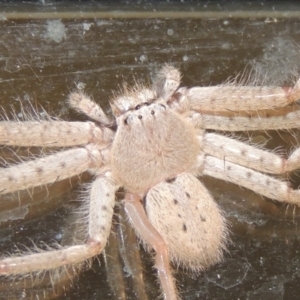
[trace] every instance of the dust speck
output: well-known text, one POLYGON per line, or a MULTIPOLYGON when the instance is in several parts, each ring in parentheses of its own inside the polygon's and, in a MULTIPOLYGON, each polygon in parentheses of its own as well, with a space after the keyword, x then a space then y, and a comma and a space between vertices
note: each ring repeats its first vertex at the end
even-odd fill
POLYGON ((83 23, 83 27, 84 31, 88 31, 93 24, 94 23, 83 23))
POLYGON ((174 34, 174 30, 172 29, 168 29, 167 32, 168 35, 171 36, 174 34))
POLYGON ((148 58, 147 55, 141 55, 139 59, 142 63, 143 62, 147 61, 148 58))
POLYGON ((61 42, 65 37, 66 39, 66 30, 65 25, 60 21, 62 20, 49 20, 48 22, 47 20, 46 32, 44 35, 45 38, 56 42, 57 43, 61 42))

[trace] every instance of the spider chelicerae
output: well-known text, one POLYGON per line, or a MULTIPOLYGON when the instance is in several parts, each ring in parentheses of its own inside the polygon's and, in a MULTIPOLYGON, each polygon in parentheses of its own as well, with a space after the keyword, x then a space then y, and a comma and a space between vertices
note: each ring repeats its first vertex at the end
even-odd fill
POLYGON ((69 95, 70 106, 89 117, 91 121, 73 122, 54 120, 4 121, 0 122, 0 143, 5 146, 66 148, 62 151, 0 169, 0 193, 5 194, 55 182, 89 171, 95 177, 86 198, 84 224, 87 230, 83 243, 3 258, 0 261, 0 274, 4 276, 32 273, 58 268, 68 265, 74 266, 101 253, 110 234, 116 192, 122 187, 125 192, 123 204, 129 220, 143 243, 155 251, 155 264, 165 300, 178 299, 178 295, 169 262, 197 272, 201 271, 220 261, 228 239, 227 225, 222 212, 198 177, 207 175, 240 185, 269 198, 283 202, 298 205, 300 201, 300 192, 291 188, 287 182, 272 176, 296 170, 300 165, 300 148, 296 149, 287 159, 273 152, 251 145, 230 137, 230 133, 240 131, 273 130, 298 128, 300 113, 296 102, 300 97, 300 80, 293 88, 248 86, 228 83, 218 86, 185 88, 180 86, 181 75, 176 68, 166 65, 156 74, 151 87, 136 84, 134 88, 125 90, 111 101, 112 119, 80 89, 69 95))

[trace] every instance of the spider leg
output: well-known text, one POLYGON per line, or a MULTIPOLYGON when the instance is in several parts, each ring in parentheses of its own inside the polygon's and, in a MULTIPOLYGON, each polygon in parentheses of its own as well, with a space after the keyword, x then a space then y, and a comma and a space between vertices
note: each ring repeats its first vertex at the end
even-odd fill
POLYGON ((138 195, 130 194, 126 194, 125 199, 125 210, 128 216, 130 221, 138 234, 143 239, 155 250, 156 254, 155 261, 155 265, 158 272, 158 276, 162 286, 164 297, 164 299, 169 300, 179 299, 178 298, 174 281, 170 268, 169 263, 169 256, 167 246, 161 236, 158 232, 152 225, 149 221, 145 212, 143 206, 140 201, 141 199, 138 195))
POLYGON ((27 189, 32 187, 46 184, 65 179, 82 173, 93 167, 100 168, 103 164, 103 151, 101 152, 97 150, 93 151, 87 147, 83 148, 77 148, 64 151, 42 158, 32 161, 26 162, 7 168, 0 168, 0 193, 3 194, 13 192, 13 191, 27 189))
POLYGON ((300 97, 300 78, 293 88, 286 88, 274 86, 252 86, 230 85, 225 85, 206 87, 194 87, 189 89, 185 88, 178 89, 178 93, 181 94, 181 98, 185 98, 189 102, 190 110, 203 111, 208 111, 212 112, 217 111, 234 111, 238 112, 243 111, 256 111, 284 107, 296 102, 300 97))
POLYGON ((261 173, 222 159, 221 159, 207 155, 205 158, 199 156, 199 174, 205 175, 213 177, 233 183, 247 188, 259 194, 278 201, 293 204, 300 205, 300 190, 295 190, 291 188, 288 182, 261 173))
MULTIPOLYGON (((25 289, 26 291, 26 297, 39 299, 39 297, 46 299, 51 299, 56 298, 61 295, 61 296, 65 295, 68 288, 72 286, 73 281, 81 270, 88 266, 91 261, 87 261, 89 262, 76 265, 77 266, 72 265, 49 271, 51 272, 37 272, 37 276, 29 276, 33 274, 25 274, 17 276, 15 281, 13 276, 8 276, 2 275, 0 278, 0 294, 3 299, 21 299, 25 289)), ((78 240, 84 242, 82 232, 86 233, 86 223, 79 213, 78 211, 66 215, 64 220, 65 226, 63 227, 61 243, 62 246, 79 244, 78 240)))
POLYGON ((100 128, 92 122, 77 122, 55 121, 27 121, 23 122, 3 121, 0 124, 0 144, 3 145, 20 146, 18 147, 27 146, 62 147, 85 145, 89 143, 104 144, 111 142, 113 132, 107 128, 100 128))
MULTIPOLYGON (((102 254, 104 259, 104 262, 106 271, 107 281, 116 298, 120 300, 126 300, 127 298, 126 288, 126 284, 124 276, 124 267, 121 258, 119 254, 120 244, 119 246, 118 240, 115 234, 110 234, 108 242, 102 254)), ((113 224, 112 232, 115 232, 116 228, 113 226, 117 224, 113 224)), ((132 244, 128 244, 129 248, 132 244)), ((143 297, 138 299, 144 299, 143 297)))
POLYGON ((168 99, 172 96, 179 86, 180 85, 181 75, 178 69, 175 68, 170 65, 165 65, 156 75, 153 82, 153 87, 157 94, 157 97, 160 98, 164 99, 168 99))
POLYGON ((295 109, 294 111, 290 111, 285 114, 277 116, 273 116, 267 117, 254 115, 242 116, 231 116, 209 115, 201 114, 197 112, 193 112, 190 118, 192 122, 197 128, 231 132, 240 131, 270 130, 286 130, 295 128, 299 128, 300 124, 300 109, 295 109))
POLYGON ((111 224, 115 199, 115 194, 117 187, 111 180, 109 175, 99 175, 91 185, 90 200, 88 211, 88 237, 85 244, 79 245, 67 246, 57 250, 45 251, 37 253, 30 253, 25 256, 18 256, 6 258, 0 260, 0 275, 7 275, 28 273, 37 271, 55 269, 67 265, 75 265, 80 263, 99 254, 105 246, 108 237, 110 233, 111 224))
POLYGON ((283 158, 276 154, 269 151, 260 149, 254 146, 248 145, 242 142, 214 133, 207 133, 201 138, 202 146, 202 151, 206 154, 235 163, 242 166, 266 173, 275 174, 283 174, 300 168, 300 149, 296 149, 288 159, 283 158))
POLYGON ((79 91, 71 93, 69 96, 69 104, 72 108, 81 113, 83 113, 90 118, 104 125, 112 125, 112 120, 109 119, 100 106, 90 99, 86 94, 79 90, 79 91))
POLYGON ((107 278, 109 284, 117 299, 124 300, 128 298, 128 292, 126 289, 126 280, 124 277, 124 270, 126 273, 126 277, 130 276, 130 280, 132 284, 134 295, 135 293, 137 299, 149 300, 146 291, 144 275, 144 270, 135 231, 130 224, 123 205, 122 204, 115 212, 112 232, 118 232, 118 235, 110 234, 108 242, 103 253, 104 261, 106 266, 107 278))

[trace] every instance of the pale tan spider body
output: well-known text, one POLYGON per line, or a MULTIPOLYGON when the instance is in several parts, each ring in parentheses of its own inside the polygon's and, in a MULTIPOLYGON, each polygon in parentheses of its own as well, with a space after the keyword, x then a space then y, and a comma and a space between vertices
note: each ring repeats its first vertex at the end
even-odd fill
POLYGON ((154 102, 158 96, 149 90, 141 90, 135 98, 140 98, 144 100, 117 118, 118 129, 112 147, 112 173, 115 179, 131 193, 146 195, 146 209, 147 215, 152 224, 162 236, 167 245, 173 261, 193 270, 202 270, 219 261, 222 256, 222 251, 225 245, 226 229, 225 223, 218 207, 201 183, 192 175, 184 172, 195 173, 195 167, 200 150, 200 145, 196 130, 189 121, 170 109, 164 99, 154 102))
POLYGON ((222 213, 204 186, 195 176, 207 175, 240 185, 272 199, 291 204, 300 205, 300 190, 292 189, 287 182, 272 176, 300 169, 300 147, 287 158, 234 139, 221 133, 247 130, 288 129, 300 127, 300 111, 296 102, 300 97, 300 80, 291 88, 227 85, 214 87, 179 88, 181 74, 173 67, 165 66, 155 78, 151 89, 137 86, 112 100, 113 121, 107 117, 100 107, 80 91, 70 94, 70 105, 77 110, 86 114, 93 122, 44 121, 40 120, 21 122, 5 121, 0 123, 0 144, 10 146, 65 147, 69 149, 41 158, 0 169, 0 192, 4 194, 53 182, 77 175, 88 170, 95 176, 86 199, 85 212, 86 237, 81 243, 46 251, 4 258, 0 260, 0 274, 5 276, 36 272, 68 266, 75 266, 101 253, 110 233, 116 191, 121 187, 125 188, 124 208, 129 219, 142 241, 156 251, 155 262, 164 298, 170 300, 178 298, 177 292, 169 264, 170 260, 193 271, 200 271, 221 260, 227 237, 227 227, 222 213), (221 132, 206 132, 211 129, 221 132))
POLYGON ((144 194, 152 187, 160 182, 174 177, 183 172, 191 169, 195 166, 200 149, 199 142, 197 138, 196 131, 189 123, 162 103, 150 103, 150 98, 147 106, 142 104, 140 109, 128 112, 117 118, 118 129, 112 147, 112 171, 117 180, 129 191, 133 193, 144 194))
POLYGON ((172 261, 190 270, 198 272, 203 270, 220 261, 222 257, 223 251, 226 245, 227 231, 226 223, 218 206, 204 186, 199 180, 189 173, 183 173, 170 181, 163 181, 150 190, 146 199, 146 207, 147 215, 151 223, 162 236, 166 243, 171 256, 172 261))

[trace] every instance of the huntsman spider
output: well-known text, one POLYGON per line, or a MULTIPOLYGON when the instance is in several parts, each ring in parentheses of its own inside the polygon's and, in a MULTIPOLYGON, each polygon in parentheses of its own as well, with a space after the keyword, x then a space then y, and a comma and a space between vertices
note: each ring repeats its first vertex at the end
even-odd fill
POLYGON ((207 175, 245 187, 271 199, 290 204, 300 205, 300 190, 291 188, 287 182, 274 176, 290 172, 300 167, 300 148, 296 149, 289 157, 285 158, 275 153, 230 137, 230 133, 240 131, 273 130, 299 128, 300 112, 296 103, 300 96, 300 79, 293 88, 271 86, 265 87, 230 84, 206 87, 180 87, 181 75, 176 68, 166 65, 155 76, 152 86, 148 87, 137 84, 134 88, 125 90, 111 101, 112 118, 108 117, 99 106, 80 90, 71 93, 69 97, 70 106, 88 117, 92 121, 80 122, 69 122, 56 120, 4 121, 0 122, 0 144, 8 146, 66 148, 62 151, 0 169, 0 193, 5 194, 51 183, 89 171, 94 177, 87 200, 86 236, 84 243, 15 256, 3 257, 0 261, 0 274, 4 276, 37 272, 81 263, 101 253, 110 233, 116 193, 122 187, 125 192, 123 204, 129 220, 142 242, 155 252, 155 263, 164 299, 171 300, 179 298, 169 262, 197 273, 220 261, 228 239, 227 223, 222 212, 198 177, 207 175))

